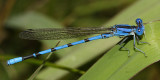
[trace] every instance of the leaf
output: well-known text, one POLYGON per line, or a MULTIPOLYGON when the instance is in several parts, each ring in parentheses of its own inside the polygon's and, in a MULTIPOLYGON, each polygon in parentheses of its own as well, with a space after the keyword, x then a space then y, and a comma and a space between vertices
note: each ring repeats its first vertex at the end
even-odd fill
POLYGON ((158 26, 159 28, 160 23, 155 23, 149 26, 146 26, 146 30, 147 40, 145 40, 151 44, 151 45, 144 44, 142 45, 137 45, 137 47, 144 51, 148 57, 146 57, 142 54, 144 53, 137 52, 133 50, 133 40, 130 41, 126 46, 126 47, 130 49, 132 54, 131 57, 127 57, 127 51, 118 51, 120 47, 119 45, 116 46, 100 59, 87 73, 80 78, 80 80, 85 80, 83 79, 92 80, 127 80, 134 76, 135 75, 140 71, 151 64, 160 60, 160 58, 156 56, 160 56, 159 51, 160 51, 159 49, 160 45, 159 40, 157 37, 160 33, 158 35, 157 32, 159 30, 158 26), (99 74, 101 75, 96 75, 99 74))
MULTIPOLYGON (((127 51, 119 51, 120 46, 118 44, 107 53, 86 72, 79 80, 128 80, 131 78, 143 69, 152 64, 160 60, 160 52, 159 54, 160 48, 159 50, 160 45, 159 38, 160 33, 159 31, 160 27, 160 22, 155 22, 153 23, 152 23, 145 25, 146 35, 146 39, 143 38, 142 41, 146 41, 150 43, 151 45, 146 44, 140 45, 136 45, 138 48, 145 52, 148 57, 145 57, 144 54, 136 51, 134 51, 133 44, 133 40, 130 40, 125 47, 127 47, 129 50, 130 48, 131 56, 132 57, 127 57, 127 51)), ((108 23, 111 24, 116 22, 119 23, 125 21, 126 23, 130 21, 127 20, 133 19, 133 21, 138 17, 142 18, 144 22, 146 21, 150 21, 160 18, 159 13, 160 13, 159 8, 160 10, 160 4, 158 0, 151 1, 147 0, 143 1, 144 0, 139 0, 141 1, 138 1, 130 7, 122 12, 122 13, 118 15, 108 23), (142 4, 146 4, 144 5, 142 7, 142 4), (152 8, 151 6, 152 4, 152 8)))

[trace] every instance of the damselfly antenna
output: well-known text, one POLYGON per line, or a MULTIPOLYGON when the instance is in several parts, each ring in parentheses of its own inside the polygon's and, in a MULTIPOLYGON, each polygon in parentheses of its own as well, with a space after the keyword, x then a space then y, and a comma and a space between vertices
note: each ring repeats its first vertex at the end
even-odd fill
POLYGON ((145 25, 151 23, 160 21, 160 20, 155 20, 151 21, 148 21, 150 22, 142 23, 145 25))

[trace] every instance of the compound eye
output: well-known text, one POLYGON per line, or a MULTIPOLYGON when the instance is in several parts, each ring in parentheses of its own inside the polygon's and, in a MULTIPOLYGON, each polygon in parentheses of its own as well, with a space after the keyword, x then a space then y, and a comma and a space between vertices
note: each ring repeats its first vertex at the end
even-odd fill
POLYGON ((138 29, 138 33, 139 32, 142 30, 138 29))
POLYGON ((142 23, 142 20, 139 18, 136 19, 136 24, 142 23))

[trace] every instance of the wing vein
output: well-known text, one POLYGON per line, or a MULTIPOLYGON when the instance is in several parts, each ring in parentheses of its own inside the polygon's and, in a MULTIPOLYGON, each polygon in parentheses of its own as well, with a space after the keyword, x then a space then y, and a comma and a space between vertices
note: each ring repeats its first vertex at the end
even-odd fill
POLYGON ((53 40, 66 39, 75 38, 83 36, 85 36, 93 34, 101 34, 106 33, 112 30, 112 28, 98 27, 86 27, 84 28, 50 28, 34 29, 27 29, 27 30, 20 33, 19 36, 19 37, 23 39, 36 40, 53 40))

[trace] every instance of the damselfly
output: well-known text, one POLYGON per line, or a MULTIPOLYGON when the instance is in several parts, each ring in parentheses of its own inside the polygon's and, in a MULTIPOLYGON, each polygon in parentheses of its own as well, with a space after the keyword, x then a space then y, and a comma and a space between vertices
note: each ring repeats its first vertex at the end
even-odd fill
POLYGON ((36 57, 40 55, 48 53, 65 48, 73 46, 79 44, 87 42, 94 40, 101 39, 103 39, 115 36, 121 37, 125 37, 124 38, 119 44, 121 47, 127 50, 128 50, 128 55, 130 55, 129 49, 128 49, 120 44, 124 43, 130 36, 133 36, 134 44, 134 49, 139 51, 143 53, 146 56, 145 52, 144 52, 136 47, 135 43, 137 39, 138 44, 139 43, 148 43, 146 42, 140 42, 138 38, 144 35, 145 35, 145 29, 144 24, 148 24, 146 23, 143 24, 142 20, 139 18, 137 18, 136 21, 136 27, 135 25, 121 24, 115 25, 109 28, 101 27, 94 27, 76 28, 54 28, 36 29, 29 29, 25 31, 20 33, 20 37, 23 39, 36 40, 52 40, 65 39, 76 38, 78 37, 87 35, 92 34, 100 34, 100 35, 88 38, 75 42, 60 46, 46 50, 38 52, 39 53, 34 53, 34 54, 22 57, 19 57, 8 60, 7 63, 9 65, 15 64, 15 63, 23 61, 30 58, 36 57))

